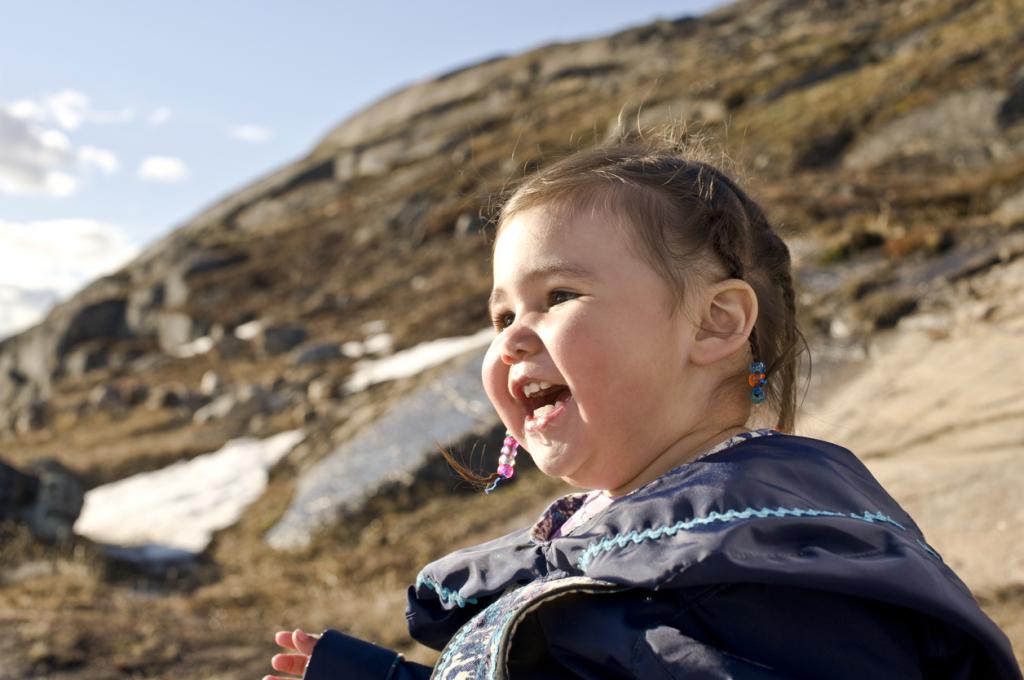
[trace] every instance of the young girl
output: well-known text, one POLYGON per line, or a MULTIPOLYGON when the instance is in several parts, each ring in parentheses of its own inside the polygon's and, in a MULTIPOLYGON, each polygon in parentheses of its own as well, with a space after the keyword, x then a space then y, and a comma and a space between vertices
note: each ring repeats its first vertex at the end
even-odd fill
POLYGON ((272 659, 274 669, 316 680, 331 678, 826 678, 1022 678, 1009 644, 904 511, 849 451, 828 442, 794 436, 797 358, 803 346, 797 325, 788 251, 759 208, 736 184, 711 165, 681 158, 668 146, 621 143, 578 152, 550 166, 520 186, 501 210, 494 250, 491 307, 497 332, 483 363, 486 393, 510 432, 494 481, 511 475, 520 443, 544 473, 591 491, 557 499, 535 525, 482 545, 460 550, 425 567, 409 591, 408 622, 412 637, 442 652, 434 669, 406 661, 398 654, 332 630, 314 638, 300 630, 277 633, 277 642, 289 651, 272 659), (774 429, 750 429, 755 422, 774 422, 774 429))

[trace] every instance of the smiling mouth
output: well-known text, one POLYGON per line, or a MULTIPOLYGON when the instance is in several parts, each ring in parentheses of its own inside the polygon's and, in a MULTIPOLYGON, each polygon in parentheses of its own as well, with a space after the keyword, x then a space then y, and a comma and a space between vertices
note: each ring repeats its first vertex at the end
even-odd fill
POLYGON ((554 411, 559 405, 563 405, 572 395, 567 385, 553 385, 522 399, 522 403, 525 409, 527 417, 539 418, 554 411))

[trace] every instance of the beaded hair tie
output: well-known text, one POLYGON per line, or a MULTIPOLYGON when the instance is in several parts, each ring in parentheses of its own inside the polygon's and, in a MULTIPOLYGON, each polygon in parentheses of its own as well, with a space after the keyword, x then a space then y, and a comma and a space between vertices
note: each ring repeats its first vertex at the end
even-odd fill
POLYGON ((752 403, 757 404, 762 403, 765 399, 764 387, 767 381, 765 369, 765 365, 762 361, 758 360, 750 363, 749 370, 748 383, 752 389, 750 395, 752 403))
POLYGON ((495 489, 500 481, 511 478, 514 474, 515 460, 519 444, 514 438, 508 430, 506 434, 498 461, 497 476, 491 484, 485 488, 485 493, 489 494, 495 489))

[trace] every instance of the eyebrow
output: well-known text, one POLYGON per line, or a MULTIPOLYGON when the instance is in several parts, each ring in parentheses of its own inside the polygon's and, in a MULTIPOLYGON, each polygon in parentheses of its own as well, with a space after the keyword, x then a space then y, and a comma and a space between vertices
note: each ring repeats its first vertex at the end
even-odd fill
MULTIPOLYGON (((586 268, 563 261, 555 261, 538 264, 530 268, 522 278, 525 283, 555 275, 560 275, 575 279, 591 279, 595 277, 592 271, 586 268)), ((504 297, 504 291, 498 287, 491 291, 488 301, 488 307, 491 308, 504 297)))

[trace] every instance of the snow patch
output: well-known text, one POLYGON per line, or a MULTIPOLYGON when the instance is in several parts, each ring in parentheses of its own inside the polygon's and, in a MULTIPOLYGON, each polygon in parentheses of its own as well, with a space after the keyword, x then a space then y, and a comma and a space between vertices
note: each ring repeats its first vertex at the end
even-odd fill
POLYGON ((383 382, 416 375, 432 367, 471 351, 487 347, 495 336, 494 328, 485 328, 472 335, 452 338, 443 338, 422 343, 416 346, 382 359, 361 361, 355 365, 355 370, 345 384, 346 391, 350 393, 361 391, 372 385, 383 382))
POLYGON ((243 438, 230 441, 217 451, 173 464, 160 470, 139 474, 92 489, 86 495, 83 510, 75 526, 76 532, 100 543, 143 548, 149 553, 164 555, 185 551, 195 554, 201 553, 210 542, 213 532, 234 525, 249 505, 259 498, 267 484, 269 470, 306 437, 304 432, 293 429, 265 439, 243 438))

